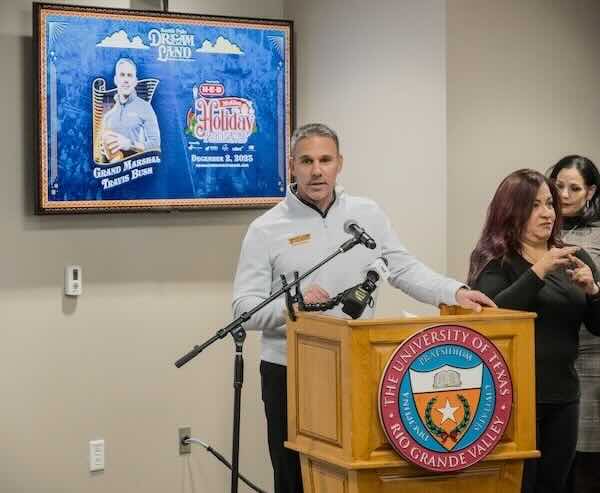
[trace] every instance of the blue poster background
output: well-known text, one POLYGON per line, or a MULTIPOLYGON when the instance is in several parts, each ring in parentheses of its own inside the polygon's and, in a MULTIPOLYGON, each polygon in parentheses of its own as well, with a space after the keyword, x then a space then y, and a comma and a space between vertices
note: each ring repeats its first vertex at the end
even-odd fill
MULTIPOLYGON (((45 93, 47 113, 48 201, 77 201, 281 197, 285 196, 286 174, 286 151, 287 85, 286 32, 276 27, 225 27, 212 25, 177 23, 162 19, 158 22, 84 16, 50 15, 46 17, 46 87, 45 93), (137 68, 137 80, 158 79, 150 104, 156 115, 160 132, 160 151, 146 152, 133 157, 133 167, 147 172, 131 174, 121 162, 99 164, 94 158, 93 86, 96 79, 106 80, 106 89, 115 90, 115 63, 124 57, 133 60, 137 68), (221 102, 222 107, 233 102, 252 116, 252 130, 231 142, 216 130, 208 140, 198 139, 190 125, 199 98, 210 89, 216 93, 204 95, 206 101, 221 102), (127 182, 113 178, 128 175, 127 182)), ((229 125, 223 119, 228 110, 214 110, 215 125, 229 125)))

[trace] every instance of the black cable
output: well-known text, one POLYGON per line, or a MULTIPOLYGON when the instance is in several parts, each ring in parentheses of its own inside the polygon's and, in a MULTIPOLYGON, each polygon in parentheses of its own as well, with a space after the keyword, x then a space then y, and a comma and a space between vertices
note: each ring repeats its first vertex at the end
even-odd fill
POLYGON ((331 309, 338 305, 342 300, 345 295, 349 290, 347 290, 330 299, 325 302, 319 303, 304 303, 303 300, 298 303, 299 311, 326 311, 331 309))
MULTIPOLYGON (((229 469, 231 470, 232 466, 223 455, 209 445, 205 443, 200 440, 190 437, 184 437, 181 442, 185 445, 192 443, 202 445, 206 450, 212 454, 229 469)), ((254 484, 240 473, 238 473, 238 477, 243 481, 251 488, 259 493, 268 493, 264 490, 263 490, 254 484)))

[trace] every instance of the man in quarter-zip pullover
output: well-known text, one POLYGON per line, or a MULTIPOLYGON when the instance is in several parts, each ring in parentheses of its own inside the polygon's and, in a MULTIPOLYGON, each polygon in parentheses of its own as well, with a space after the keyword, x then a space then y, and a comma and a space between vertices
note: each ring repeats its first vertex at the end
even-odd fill
MULTIPOLYGON (((236 317, 255 306, 281 287, 280 274, 288 276, 294 271, 305 272, 349 239, 343 228, 345 221, 353 219, 368 231, 378 244, 374 250, 357 247, 337 257, 303 281, 303 295, 306 303, 321 303, 364 280, 364 271, 378 257, 386 258, 390 271, 389 283, 421 302, 437 306, 441 303, 479 309, 482 305, 495 306, 493 302, 480 292, 470 290, 463 284, 434 272, 407 252, 394 231, 388 218, 375 202, 370 199, 348 195, 335 181, 343 166, 337 134, 323 124, 308 124, 296 130, 291 141, 290 170, 295 179, 283 201, 254 221, 250 226, 243 243, 234 284, 233 307, 236 317)), ((285 448, 283 444, 287 436, 286 355, 286 316, 285 301, 282 297, 258 312, 244 325, 245 330, 262 330, 261 374, 262 394, 267 420, 269 449, 274 471, 275 493, 302 493, 302 486, 298 454, 285 448)), ((371 318, 374 314, 374 307, 367 307, 361 318, 371 318)), ((340 309, 336 308, 327 313, 344 317, 340 309)))

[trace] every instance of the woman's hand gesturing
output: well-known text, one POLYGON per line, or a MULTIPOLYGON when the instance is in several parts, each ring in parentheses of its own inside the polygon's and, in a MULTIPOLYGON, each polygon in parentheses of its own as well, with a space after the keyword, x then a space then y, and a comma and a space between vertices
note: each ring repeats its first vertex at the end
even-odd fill
POLYGON ((571 258, 575 258, 573 254, 581 248, 574 246, 568 247, 558 248, 554 247, 547 251, 538 261, 533 264, 532 269, 539 278, 542 279, 549 273, 560 267, 567 267, 572 263, 571 258))
POLYGON ((565 270, 570 279, 584 290, 586 294, 592 296, 597 294, 600 290, 599 286, 594 280, 592 272, 589 266, 575 256, 571 256, 570 261, 570 267, 565 270))

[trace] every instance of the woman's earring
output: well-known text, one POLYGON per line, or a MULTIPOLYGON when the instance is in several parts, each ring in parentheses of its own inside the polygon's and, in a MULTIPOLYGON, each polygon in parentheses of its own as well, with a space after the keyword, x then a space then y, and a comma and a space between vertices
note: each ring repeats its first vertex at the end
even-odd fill
POLYGON ((590 199, 586 200, 585 206, 585 210, 588 210, 590 207, 590 200, 588 200, 590 199))

